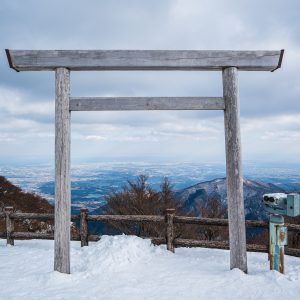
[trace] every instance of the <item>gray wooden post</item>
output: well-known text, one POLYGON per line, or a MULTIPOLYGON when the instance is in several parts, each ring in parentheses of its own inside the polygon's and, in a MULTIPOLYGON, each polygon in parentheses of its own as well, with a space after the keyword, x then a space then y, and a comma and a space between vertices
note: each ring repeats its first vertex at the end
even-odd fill
POLYGON ((13 212, 13 207, 5 207, 5 210, 4 210, 6 217, 6 229, 7 241, 7 245, 14 245, 14 240, 12 236, 12 234, 14 230, 14 221, 10 216, 13 212))
POLYGON ((247 274, 247 260, 246 245, 245 222, 243 190, 243 182, 241 162, 241 148, 240 125, 240 107, 239 98, 238 75, 238 71, 236 67, 231 67, 223 69, 223 94, 225 102, 224 120, 225 126, 226 161, 228 211, 229 227, 230 253, 230 269, 238 268, 247 274))
POLYGON ((173 244, 174 238, 174 225, 173 221, 175 214, 175 209, 173 208, 168 208, 170 209, 166 209, 166 221, 167 225, 166 232, 166 238, 167 250, 172 251, 170 252, 175 252, 174 243, 173 244))
POLYGON ((80 211, 80 233, 81 243, 81 247, 88 246, 88 220, 87 222, 88 209, 86 208, 81 208, 80 211))
POLYGON ((71 205, 70 176, 70 114, 69 110, 70 86, 70 73, 68 69, 64 68, 57 68, 55 73, 56 87, 55 110, 55 232, 54 230, 55 245, 54 270, 64 273, 70 274, 70 237, 71 205))

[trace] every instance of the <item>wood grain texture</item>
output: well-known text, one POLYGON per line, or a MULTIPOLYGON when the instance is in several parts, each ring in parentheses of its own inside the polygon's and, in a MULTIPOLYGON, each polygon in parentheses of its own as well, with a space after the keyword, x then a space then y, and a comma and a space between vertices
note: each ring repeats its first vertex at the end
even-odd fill
POLYGON ((6 218, 6 233, 7 245, 9 245, 13 246, 14 244, 13 234, 14 230, 14 220, 10 217, 13 212, 13 207, 5 207, 5 210, 4 210, 6 218))
MULTIPOLYGON (((14 239, 37 239, 54 240, 54 234, 49 233, 31 232, 15 232, 11 234, 14 239)), ((88 240, 91 241, 98 241, 102 238, 100 236, 96 235, 89 235, 88 240)), ((72 241, 81 241, 81 239, 80 235, 72 235, 71 238, 72 241)), ((7 234, 3 233, 3 237, 6 237, 6 235, 7 234)), ((0 232, 0 237, 2 237, 1 234, 0 232)))
POLYGON ((101 238, 101 236, 97 235, 88 235, 88 241, 92 241, 96 242, 100 240, 101 238))
POLYGON ((166 238, 160 237, 145 237, 148 238, 151 240, 152 244, 157 245, 166 244, 166 238))
POLYGON ((229 245, 228 242, 224 241, 214 241, 202 240, 184 239, 180 238, 176 238, 173 243, 177 246, 192 247, 201 247, 210 248, 225 249, 229 249, 229 245))
POLYGON ((55 244, 54 270, 64 273, 70 274, 70 230, 71 208, 70 174, 70 118, 69 105, 70 83, 70 71, 64 68, 58 68, 55 73, 56 85, 55 112, 55 244))
MULTIPOLYGON (((204 218, 194 217, 178 216, 174 215, 174 223, 194 224, 212 226, 228 226, 228 219, 204 218)), ((25 213, 13 212, 10 216, 11 219, 17 219, 22 220, 26 219, 47 220, 54 220, 54 214, 25 213)), ((256 220, 246 220, 246 227, 253 227, 264 228, 268 229, 268 222, 256 220)), ((300 232, 300 225, 285 223, 289 231, 300 232)), ((71 215, 71 221, 80 221, 80 215, 71 215)), ((3 213, 0 213, 0 218, 5 218, 7 214, 3 213)), ((160 215, 158 220, 162 221, 162 217, 160 215)), ((100 215, 104 218, 105 218, 105 215, 100 215)), ((140 220, 143 221, 143 215, 140 220)), ((149 217, 152 219, 152 216, 149 217)), ((136 219, 135 217, 132 219, 136 219)), ((110 218, 110 216, 107 217, 110 218)))
POLYGON ((283 51, 224 51, 214 50, 210 51, 206 50, 7 50, 6 51, 10 67, 18 71, 29 71, 52 70, 61 67, 76 71, 89 70, 185 70, 189 71, 206 70, 221 70, 224 68, 234 66, 239 68, 239 70, 254 71, 271 71, 281 66, 283 51))
POLYGON ((288 231, 300 232, 300 225, 298 224, 292 224, 286 223, 285 225, 288 229, 288 231))
POLYGON ((42 220, 44 221, 49 220, 54 220, 54 214, 50 214, 30 213, 24 213, 16 212, 11 214, 11 218, 21 220, 27 219, 42 220))
POLYGON ((173 222, 175 214, 175 209, 167 209, 166 212, 166 236, 167 250, 174 252, 174 245, 173 241, 175 236, 174 233, 174 224, 173 222))
POLYGON ((88 209, 84 208, 81 208, 80 211, 80 233, 81 243, 81 247, 88 246, 88 220, 87 222, 88 209))
POLYGON ((162 222, 166 221, 164 216, 150 215, 88 215, 87 218, 88 221, 118 221, 137 222, 162 222))
MULTIPOLYGON (((198 240, 184 239, 178 238, 174 240, 174 244, 177 246, 194 247, 215 248, 216 249, 229 249, 229 243, 226 241, 214 241, 202 240, 198 240)), ((268 247, 267 245, 247 244, 247 251, 254 252, 262 252, 267 253, 268 251, 268 247)), ((299 252, 300 254, 300 249, 299 252)))
MULTIPOLYGON (((176 216, 175 214, 173 222, 177 224, 183 223, 181 224, 193 224, 209 226, 228 226, 228 219, 206 218, 193 217, 181 216, 176 216)), ((54 220, 54 214, 25 213, 16 212, 11 214, 10 217, 12 219, 17 219, 22 220, 26 219, 47 220, 54 220)), ((269 225, 267 221, 253 220, 246 220, 246 227, 251 227, 264 228, 268 229, 269 225)), ((300 232, 300 225, 285 223, 289 231, 300 232)), ((71 221, 80 221, 80 215, 71 215, 71 221)), ((0 213, 0 219, 6 217, 6 213, 0 213)), ((162 223, 163 217, 162 216, 158 216, 158 220, 162 223)), ((143 221, 145 216, 141 216, 139 220, 143 221)), ((106 215, 98 215, 104 218, 106 218, 106 215)), ((107 215, 109 219, 112 215, 107 215)), ((149 219, 154 219, 151 215, 149 219)), ((136 221, 136 216, 132 218, 136 221)), ((149 220, 147 215, 145 219, 149 220)), ((124 215, 120 218, 124 219, 124 215)), ((130 218, 132 216, 126 216, 130 218)), ((154 220, 157 221, 157 219, 154 220)))
POLYGON ((177 216, 177 215, 175 216, 174 217, 174 223, 177 224, 195 224, 199 225, 216 226, 228 226, 228 220, 226 219, 205 218, 197 217, 179 216, 177 216))
POLYGON ((244 202, 243 193, 243 184, 241 156, 240 118, 240 106, 239 97, 238 76, 238 72, 237 68, 231 67, 223 70, 223 95, 225 102, 224 120, 225 126, 226 167, 228 210, 229 229, 230 251, 230 265, 231 269, 238 268, 246 273, 247 269, 246 241, 245 226, 244 202))
POLYGON ((54 239, 54 235, 50 233, 40 232, 15 232, 14 234, 13 232, 13 237, 17 239, 39 239, 52 240, 54 239))
POLYGON ((92 97, 72 97, 70 100, 70 111, 119 111, 142 110, 224 110, 225 106, 224 101, 222 97, 92 97))
POLYGON ((284 253, 285 251, 286 256, 287 255, 293 256, 300 257, 300 249, 294 248, 285 248, 284 253))
MULTIPOLYGON (((192 217, 182 216, 175 216, 174 219, 174 223, 191 224, 203 225, 208 226, 228 226, 228 219, 207 218, 192 217)), ((251 227, 264 228, 268 229, 269 226, 268 222, 257 220, 246 220, 245 222, 247 227, 251 227)), ((290 230, 299 231, 300 231, 300 225, 290 224, 286 224, 290 230)))
MULTIPOLYGON (((41 213, 28 213, 14 212, 16 213, 12 213, 10 217, 13 219, 17 219, 22 220, 27 219, 44 220, 42 221, 50 220, 54 220, 54 214, 49 214, 45 213, 39 214, 41 213)), ((80 215, 71 215, 71 221, 76 221, 80 220, 80 215)), ((2 214, 0 214, 0 218, 2 217, 2 214)), ((6 215, 4 214, 3 214, 4 217, 6 215)))

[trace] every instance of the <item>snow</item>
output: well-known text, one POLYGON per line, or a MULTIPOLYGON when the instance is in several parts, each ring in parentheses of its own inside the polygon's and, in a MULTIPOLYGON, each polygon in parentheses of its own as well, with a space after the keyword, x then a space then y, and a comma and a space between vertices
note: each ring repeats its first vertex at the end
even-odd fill
POLYGON ((123 236, 103 236, 98 243, 90 243, 89 247, 80 248, 80 242, 71 242, 71 276, 52 271, 53 265, 53 241, 32 240, 28 241, 15 241, 15 246, 6 247, 5 240, 0 240, 0 299, 53 299, 57 300, 68 299, 74 300, 79 299, 140 299, 207 299, 211 300, 216 299, 299 299, 300 291, 300 258, 286 256, 286 275, 277 272, 268 270, 267 254, 258 253, 248 253, 248 260, 249 274, 247 275, 236 269, 229 271, 229 252, 224 250, 216 250, 200 248, 177 248, 175 254, 166 251, 165 246, 153 246, 149 240, 144 240, 134 236, 123 236))

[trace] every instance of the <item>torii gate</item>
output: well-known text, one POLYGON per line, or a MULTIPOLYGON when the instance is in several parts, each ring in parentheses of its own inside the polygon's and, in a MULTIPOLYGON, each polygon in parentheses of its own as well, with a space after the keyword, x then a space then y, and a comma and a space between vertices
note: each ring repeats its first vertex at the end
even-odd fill
POLYGON ((10 67, 18 71, 55 71, 55 85, 56 89, 55 106, 55 245, 54 270, 64 273, 70 273, 70 225, 71 203, 70 174, 70 111, 113 111, 136 110, 224 110, 227 187, 230 249, 230 268, 238 268, 247 273, 247 265, 243 184, 241 159, 240 118, 240 109, 238 79, 238 71, 273 71, 281 67, 284 50, 278 51, 202 51, 150 50, 11 50, 5 49, 10 67), (115 71, 119 70, 132 71, 140 70, 157 71, 222 71, 223 79, 223 97, 83 97, 78 98, 70 97, 70 71, 115 71))

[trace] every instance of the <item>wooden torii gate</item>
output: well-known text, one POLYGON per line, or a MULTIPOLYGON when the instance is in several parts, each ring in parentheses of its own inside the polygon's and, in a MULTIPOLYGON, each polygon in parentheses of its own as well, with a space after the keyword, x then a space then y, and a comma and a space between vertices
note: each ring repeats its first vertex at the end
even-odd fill
POLYGON ((238 77, 238 71, 274 71, 281 66, 284 51, 208 51, 144 50, 11 50, 5 49, 10 67, 18 71, 55 71, 55 86, 56 90, 55 105, 55 244, 54 270, 64 273, 70 273, 70 225, 71 203, 70 174, 70 111, 114 111, 137 110, 224 110, 226 162, 230 250, 230 268, 238 268, 247 273, 247 264, 242 170, 241 165, 240 112, 238 77), (74 97, 70 97, 70 71, 92 71, 115 71, 119 70, 132 71, 140 70, 159 71, 222 71, 223 79, 223 97, 74 97))

